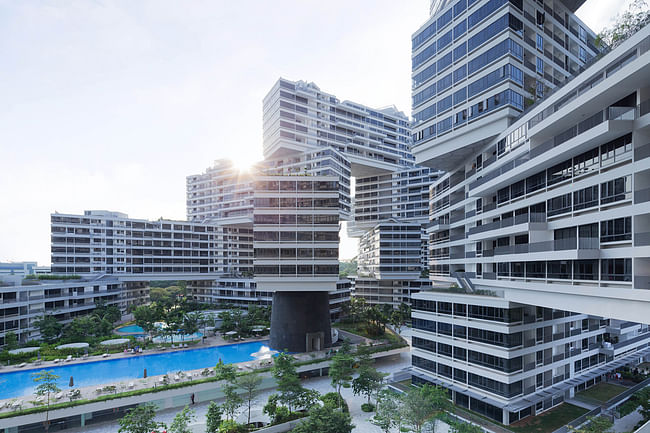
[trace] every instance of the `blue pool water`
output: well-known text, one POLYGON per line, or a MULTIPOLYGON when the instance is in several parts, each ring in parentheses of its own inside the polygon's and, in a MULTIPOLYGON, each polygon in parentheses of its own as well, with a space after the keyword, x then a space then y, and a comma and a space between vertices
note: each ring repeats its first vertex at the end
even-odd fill
POLYGON ((173 372, 214 367, 220 358, 226 363, 243 362, 258 359, 252 354, 269 350, 268 341, 243 343, 214 347, 188 350, 150 355, 133 355, 127 358, 113 359, 72 365, 52 366, 40 366, 34 369, 4 373, 0 373, 0 399, 32 395, 35 387, 30 373, 47 370, 59 376, 58 385, 63 391, 69 389, 69 378, 73 375, 75 387, 83 387, 141 378, 146 367, 148 376, 155 376, 173 372))
POLYGON ((117 329, 117 331, 125 333, 139 333, 144 334, 144 329, 141 327, 137 325, 130 325, 122 327, 121 327, 117 329))

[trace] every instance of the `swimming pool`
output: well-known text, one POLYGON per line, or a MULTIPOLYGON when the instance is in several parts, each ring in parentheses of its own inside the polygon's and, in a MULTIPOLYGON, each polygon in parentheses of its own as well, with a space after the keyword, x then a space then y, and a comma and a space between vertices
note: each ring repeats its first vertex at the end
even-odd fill
POLYGON ((141 327, 137 325, 127 325, 129 326, 125 326, 115 329, 118 331, 124 333, 132 333, 145 334, 144 329, 141 327))
POLYGON ((227 363, 245 362, 256 359, 269 351, 268 341, 259 341, 221 346, 147 355, 135 355, 125 358, 59 366, 43 366, 33 369, 4 373, 0 373, 0 399, 32 395, 35 387, 30 373, 47 370, 59 376, 58 385, 62 390, 70 389, 69 385, 70 375, 74 378, 75 387, 84 387, 141 378, 146 367, 148 376, 160 375, 172 372, 214 367, 220 358, 227 363))

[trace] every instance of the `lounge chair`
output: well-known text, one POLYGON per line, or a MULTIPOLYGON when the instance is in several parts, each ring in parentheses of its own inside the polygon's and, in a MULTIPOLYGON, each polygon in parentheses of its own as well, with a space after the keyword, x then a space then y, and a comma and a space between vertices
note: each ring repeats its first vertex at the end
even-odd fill
POLYGON ((66 359, 65 358, 65 362, 69 362, 73 360, 72 355, 68 355, 66 359))
POLYGON ((161 376, 158 380, 158 381, 160 384, 164 384, 164 378, 162 377, 161 376))
POLYGON ((177 373, 174 377, 175 382, 176 381, 180 381, 180 378, 178 374, 177 373))
POLYGON ((97 389, 95 390, 97 394, 100 394, 102 392, 102 388, 101 387, 97 387, 99 388, 95 388, 97 389))
POLYGON ((59 399, 63 398, 63 392, 58 392, 60 393, 55 394, 54 398, 56 399, 54 400, 61 400, 59 399))
POLYGON ((22 362, 19 366, 18 364, 18 368, 22 368, 26 366, 27 364, 23 362, 23 364, 22 362))
POLYGON ((12 401, 11 407, 14 409, 18 409, 23 406, 23 401, 21 400, 17 400, 13 402, 12 401))
POLYGON ((107 353, 105 353, 101 356, 104 358, 109 357, 109 354, 107 353))
POLYGON ((130 382, 128 385, 129 390, 130 389, 133 389, 135 386, 134 382, 130 382))

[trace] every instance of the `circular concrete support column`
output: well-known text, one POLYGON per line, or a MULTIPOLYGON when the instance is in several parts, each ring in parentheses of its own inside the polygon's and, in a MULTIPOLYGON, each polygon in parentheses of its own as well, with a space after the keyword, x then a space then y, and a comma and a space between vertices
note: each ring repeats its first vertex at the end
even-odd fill
POLYGON ((331 346, 331 330, 328 292, 324 291, 312 292, 284 292, 280 291, 274 293, 272 306, 270 340, 270 346, 276 350, 287 350, 291 352, 302 352, 325 349, 331 346))

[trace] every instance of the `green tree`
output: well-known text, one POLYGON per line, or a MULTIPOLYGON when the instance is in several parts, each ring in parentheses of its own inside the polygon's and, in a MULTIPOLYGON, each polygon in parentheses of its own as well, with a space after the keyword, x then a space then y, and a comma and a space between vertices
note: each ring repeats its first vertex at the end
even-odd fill
POLYGON ((352 380, 353 368, 355 361, 354 357, 343 346, 331 359, 329 370, 329 375, 332 387, 334 388, 339 395, 341 395, 341 387, 349 387, 352 380))
POLYGON ((17 348, 18 346, 18 341, 17 336, 14 332, 10 331, 5 334, 5 345, 7 350, 12 350, 17 348))
POLYGON ((243 400, 240 395, 236 393, 237 386, 231 383, 227 383, 221 387, 224 394, 224 402, 222 403, 222 407, 227 420, 232 420, 237 409, 242 406, 243 400))
POLYGON ((49 431, 49 417, 50 395, 61 391, 56 382, 59 376, 54 374, 51 371, 43 370, 39 372, 31 373, 33 381, 37 384, 35 393, 40 396, 46 396, 46 416, 44 424, 45 431, 49 431))
POLYGON ((174 336, 182 327, 183 323, 184 311, 179 308, 172 308, 165 313, 163 317, 163 321, 166 326, 164 330, 165 335, 170 338, 170 341, 173 346, 174 342, 174 336))
POLYGON ((373 361, 368 353, 362 353, 358 358, 359 367, 358 372, 358 376, 352 380, 352 388, 355 395, 361 394, 367 396, 367 403, 371 404, 371 395, 381 389, 384 379, 387 374, 378 371, 373 365, 373 361))
POLYGON ((146 332, 151 336, 151 334, 155 329, 155 323, 161 319, 161 315, 159 310, 155 306, 151 305, 141 305, 136 307, 133 313, 135 320, 136 324, 142 328, 146 332))
POLYGON ((368 307, 364 298, 352 297, 350 301, 350 318, 353 323, 357 323, 363 320, 367 311, 368 307))
POLYGON ((186 405, 183 410, 176 414, 169 429, 169 433, 193 433, 189 426, 189 424, 195 420, 196 416, 195 411, 191 409, 186 405))
POLYGON ((155 404, 147 403, 129 410, 119 421, 120 428, 118 432, 121 433, 150 433, 160 428, 166 428, 166 424, 155 421, 155 404))
POLYGON ((101 299, 95 301, 95 308, 92 313, 97 316, 101 320, 107 320, 111 325, 121 319, 121 312, 119 308, 115 305, 111 305, 107 304, 105 300, 101 299))
POLYGON ((367 322, 368 332, 372 335, 378 336, 385 334, 385 325, 387 321, 387 317, 380 308, 375 305, 366 310, 365 318, 367 322))
POLYGON ((403 398, 403 416, 405 424, 409 426, 414 432, 420 433, 425 423, 434 419, 434 417, 443 413, 451 409, 451 404, 444 388, 426 384, 421 387, 409 389, 403 398))
POLYGON ((327 405, 320 407, 316 407, 310 410, 308 417, 296 426, 292 431, 294 433, 350 433, 354 427, 349 414, 335 409, 327 405))
POLYGON ((101 335, 99 328, 99 319, 93 315, 87 315, 85 316, 77 317, 64 327, 63 331, 63 335, 66 340, 75 342, 87 339, 89 337, 101 335))
POLYGON ((390 323, 398 333, 401 333, 402 328, 408 324, 411 320, 411 307, 407 304, 401 303, 397 309, 391 313, 390 318, 390 323))
POLYGON ((235 381, 236 385, 244 391, 244 399, 247 404, 247 409, 248 413, 247 420, 247 425, 250 425, 250 419, 251 405, 253 400, 258 394, 258 390, 261 383, 263 379, 256 373, 251 373, 240 377, 235 381))
POLYGON ((63 325, 55 318, 51 315, 45 315, 33 323, 39 330, 42 339, 48 343, 52 343, 56 341, 59 337, 63 329, 63 325))
POLYGON ((643 391, 639 393, 639 400, 640 404, 639 411, 640 415, 643 417, 642 421, 638 427, 639 427, 649 421, 650 421, 650 389, 646 387, 643 391))
POLYGON ((372 422, 379 427, 386 433, 389 433, 393 428, 397 428, 398 431, 401 431, 403 408, 403 403, 401 396, 390 390, 383 390, 379 392, 375 416, 373 417, 372 422))
POLYGON ((293 407, 298 403, 298 399, 303 391, 294 363, 293 357, 285 353, 281 353, 274 358, 274 365, 272 371, 273 376, 277 384, 277 389, 279 393, 278 400, 282 403, 286 405, 291 413, 293 407))
POLYGON ((182 318, 182 322, 180 328, 183 335, 183 340, 185 335, 190 335, 199 331, 199 323, 198 319, 195 314, 185 314, 182 318))
POLYGON ((616 17, 614 24, 610 27, 603 30, 598 36, 596 40, 596 45, 600 45, 604 44, 612 48, 614 48, 619 45, 631 36, 650 22, 650 11, 645 0, 634 0, 629 4, 628 8, 623 14, 616 17))
POLYGON ((234 382, 236 378, 236 367, 232 364, 225 364, 220 358, 217 364, 214 369, 215 371, 215 376, 216 380, 224 380, 230 382, 234 382))
POLYGON ((206 417, 206 433, 217 433, 221 424, 222 420, 223 410, 218 404, 213 401, 211 401, 208 407, 206 417))

